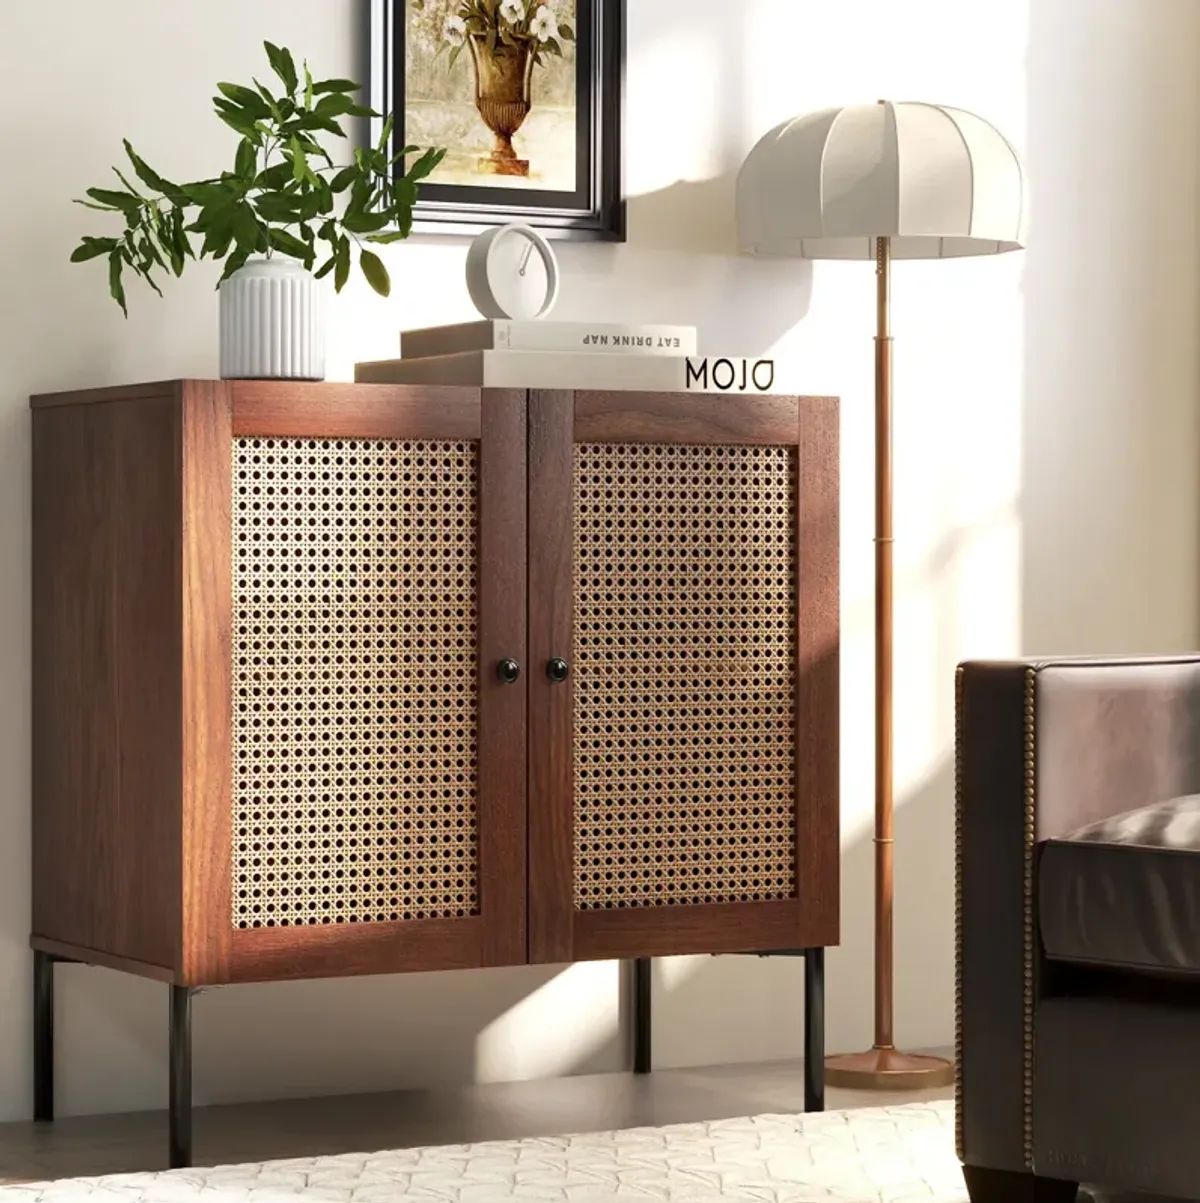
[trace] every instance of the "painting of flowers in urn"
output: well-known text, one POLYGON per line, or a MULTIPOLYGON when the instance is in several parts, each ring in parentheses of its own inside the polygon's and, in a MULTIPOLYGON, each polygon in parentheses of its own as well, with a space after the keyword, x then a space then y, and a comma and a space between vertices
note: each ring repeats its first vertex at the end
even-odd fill
POLYGON ((620 143, 624 0, 376 0, 372 32, 372 75, 398 117, 393 153, 402 164, 406 147, 420 145, 446 147, 446 156, 422 186, 417 227, 450 224, 472 229, 516 220, 567 236, 623 238, 623 206, 620 194, 620 143))
MULTIPOLYGON (((433 56, 435 73, 445 50, 445 75, 451 78, 466 47, 469 53, 475 112, 496 141, 490 153, 471 152, 471 128, 455 130, 456 161, 443 175, 447 180, 475 172, 517 178, 548 189, 573 184, 574 150, 574 0, 541 3, 534 0, 456 0, 441 21, 440 42, 433 56), (538 84, 538 129, 530 128, 523 155, 518 155, 512 144, 533 109, 535 76, 538 84)), ((417 14, 433 10, 436 18, 442 15, 437 0, 410 0, 417 14)), ((446 97, 428 117, 445 117, 449 111, 446 97)), ((445 92, 453 95, 454 81, 448 77, 445 92)), ((409 35, 418 27, 414 19, 409 35)))

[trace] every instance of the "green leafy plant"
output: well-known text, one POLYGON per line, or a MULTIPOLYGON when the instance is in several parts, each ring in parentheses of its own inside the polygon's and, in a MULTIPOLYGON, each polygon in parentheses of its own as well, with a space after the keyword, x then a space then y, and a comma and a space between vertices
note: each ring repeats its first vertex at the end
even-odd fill
POLYGON ((377 145, 355 148, 352 163, 338 167, 321 140, 322 135, 347 136, 341 120, 382 116, 352 99, 361 86, 349 79, 314 80, 306 62, 298 72, 292 53, 267 41, 265 46, 271 69, 283 87, 273 92, 255 79, 252 87, 222 82, 213 101, 217 116, 240 136, 232 170, 210 179, 176 185, 151 168, 125 139, 124 148, 139 188, 118 167, 113 169, 122 188, 89 188, 79 205, 124 216, 125 232, 115 237, 85 236, 70 258, 75 262, 107 257, 110 294, 128 315, 123 276, 127 268, 162 296, 155 272, 167 270, 180 277, 189 258, 224 260, 223 281, 254 256, 288 255, 301 263, 319 278, 332 274, 339 293, 350 277, 355 249, 363 276, 379 295, 389 296, 391 283, 385 264, 368 245, 396 242, 410 235, 419 182, 433 172, 446 151, 427 148, 400 175, 394 165, 417 154, 420 148, 407 146, 388 156, 395 118, 387 116, 377 145))
MULTIPOLYGON (((562 56, 562 41, 575 41, 574 29, 567 22, 559 20, 551 4, 528 0, 451 0, 443 20, 442 41, 435 55, 449 51, 448 66, 453 67, 469 37, 477 38, 492 53, 503 52, 503 47, 531 46, 534 65, 541 63, 545 55, 562 56)), ((410 0, 414 10, 425 11, 438 0, 410 0)))

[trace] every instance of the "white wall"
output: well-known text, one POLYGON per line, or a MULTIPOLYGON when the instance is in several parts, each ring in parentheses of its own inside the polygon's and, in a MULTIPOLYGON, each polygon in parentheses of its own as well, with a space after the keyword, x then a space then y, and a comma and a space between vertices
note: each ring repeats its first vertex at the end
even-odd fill
MULTIPOLYGON (((755 263, 732 255, 731 175, 756 136, 792 112, 881 96, 945 100, 991 117, 1028 153, 1036 216, 1029 254, 982 262, 901 265, 896 272, 898 651, 898 1035, 908 1045, 948 1044, 952 1028, 951 675, 960 656, 1034 650, 1176 649, 1195 645, 1197 620, 1197 164, 1200 157, 1200 3, 1184 0, 629 0, 629 244, 562 248, 568 278, 560 314, 698 323, 707 350, 749 354, 771 350, 798 363, 807 389, 843 396, 844 943, 829 960, 829 1047, 846 1051, 870 1040, 871 578, 870 267, 755 263)), ((102 180, 125 135, 168 174, 204 173, 222 163, 229 141, 207 108, 214 81, 257 72, 263 37, 291 45, 328 74, 363 73, 352 0, 208 0, 203 6, 147 0, 6 0, 0 10, 0 427, 0 601, 0 1120, 30 1113, 28 901, 28 393, 217 371, 212 271, 202 268, 170 287, 165 302, 136 291, 128 323, 105 297, 101 268, 67 265, 76 236, 96 224, 68 199, 102 180)), ((616 966, 592 965, 561 972, 534 970, 235 988, 205 994, 196 1004, 196 1097, 209 1101, 620 1068, 616 966)), ((72 966, 60 971, 60 1100, 64 1113, 157 1106, 165 1103, 165 993, 162 986, 72 966)), ((656 1040, 662 1065, 770 1058, 800 1051, 798 964, 698 959, 662 965, 656 1040)), ((356 286, 337 304, 332 375, 348 377, 355 359, 389 354, 399 327, 468 317, 460 242, 414 240, 391 255, 399 297, 381 304, 356 286)))

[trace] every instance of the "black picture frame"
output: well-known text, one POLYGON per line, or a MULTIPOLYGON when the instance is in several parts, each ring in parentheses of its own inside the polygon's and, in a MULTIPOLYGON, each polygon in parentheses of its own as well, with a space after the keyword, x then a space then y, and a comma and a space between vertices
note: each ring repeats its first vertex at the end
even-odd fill
MULTIPOLYGON (((579 240, 625 241, 626 236, 622 162, 626 0, 576 0, 577 106, 577 188, 574 194, 481 185, 422 183, 413 226, 417 232, 473 235, 493 226, 519 222, 540 230, 546 237, 579 240)), ((370 104, 378 111, 396 114, 394 144, 404 146, 406 23, 410 0, 368 0, 370 11, 368 42, 370 70, 370 104)), ((382 130, 379 121, 372 122, 371 136, 374 141, 382 130)))

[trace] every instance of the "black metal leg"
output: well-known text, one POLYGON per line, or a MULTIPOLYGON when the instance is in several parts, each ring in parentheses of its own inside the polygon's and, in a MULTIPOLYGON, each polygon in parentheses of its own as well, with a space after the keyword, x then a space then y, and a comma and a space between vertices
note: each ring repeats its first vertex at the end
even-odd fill
POLYGON ((825 1055, 824 956, 824 947, 805 949, 804 1087, 805 1111, 823 1111, 825 1091, 824 1071, 825 1055))
POLYGON ((192 1161, 191 1024, 191 989, 173 984, 170 988, 169 1064, 169 1164, 171 1169, 189 1167, 192 1161))
POLYGON ((56 958, 51 954, 41 951, 34 951, 34 1015, 33 1019, 34 1103, 34 1120, 41 1122, 51 1122, 54 1118, 54 967, 56 958))
POLYGON ((649 1074, 652 1069, 652 962, 650 958, 638 958, 633 962, 634 974, 634 1074, 649 1074))

